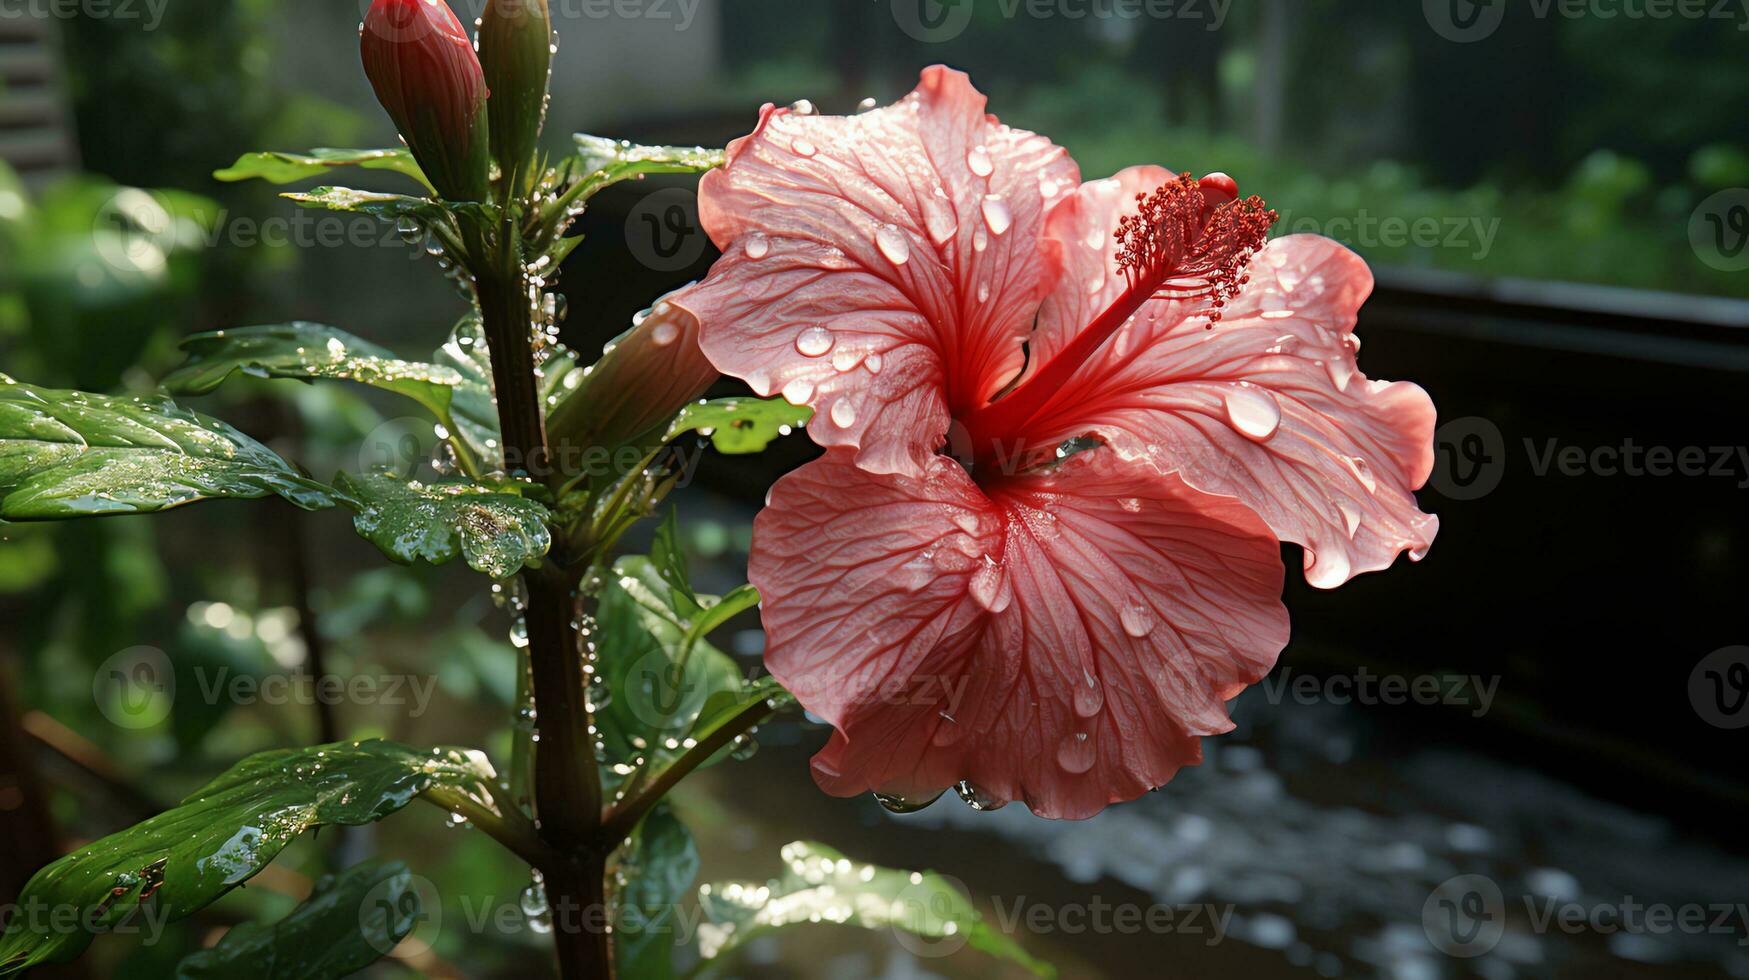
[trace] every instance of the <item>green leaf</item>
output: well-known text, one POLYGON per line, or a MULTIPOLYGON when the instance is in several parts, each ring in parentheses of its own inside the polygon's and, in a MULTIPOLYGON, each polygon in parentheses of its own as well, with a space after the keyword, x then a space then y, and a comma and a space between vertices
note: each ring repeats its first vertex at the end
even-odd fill
POLYGON ((509 578, 528 564, 537 564, 552 545, 545 506, 512 492, 516 485, 507 483, 498 488, 462 481, 424 483, 377 472, 352 479, 344 473, 337 475, 335 489, 342 494, 342 502, 356 511, 355 526, 359 534, 377 545, 390 559, 409 564, 421 558, 438 565, 462 554, 471 568, 497 578, 509 578))
MULTIPOLYGON (((675 593, 649 559, 631 555, 616 563, 615 574, 603 589, 598 614, 603 677, 614 697, 595 717, 610 758, 625 767, 623 771, 608 770, 610 774, 629 775, 629 762, 642 756, 655 766, 685 751, 685 739, 697 737, 696 729, 707 708, 721 703, 721 697, 742 698, 750 688, 733 658, 700 639, 687 654, 686 639, 690 624, 677 610, 675 593)), ((707 612, 719 602, 713 596, 695 597, 707 612)))
POLYGON ((670 509, 654 535, 650 557, 651 563, 670 589, 669 603, 681 620, 690 619, 701 607, 691 587, 687 556, 680 538, 677 509, 670 509))
POLYGON ((389 351, 335 327, 301 321, 291 323, 215 331, 190 336, 180 344, 188 356, 184 364, 163 379, 162 386, 173 394, 204 395, 238 372, 261 377, 306 380, 321 378, 353 381, 388 390, 416 400, 441 420, 447 419, 454 389, 471 380, 451 366, 401 360, 389 351))
POLYGON ((694 403, 681 410, 670 425, 666 439, 672 440, 689 431, 696 431, 710 438, 717 449, 726 454, 747 454, 761 452, 774 440, 806 424, 812 416, 812 410, 804 406, 795 406, 782 399, 729 398, 694 403))
POLYGON ((615 923, 616 965, 621 976, 650 980, 668 980, 673 974, 671 958, 679 937, 684 934, 676 911, 697 877, 701 861, 692 834, 665 803, 657 805, 639 825, 621 852, 616 877, 625 882, 615 893, 618 916, 615 923))
POLYGON ((430 790, 467 793, 489 807, 495 775, 480 753, 448 748, 422 749, 374 740, 260 753, 246 759, 172 809, 85 847, 39 870, 26 885, 0 945, 0 976, 46 962, 67 962, 83 951, 94 936, 135 915, 149 899, 157 922, 174 922, 190 915, 254 876, 304 830, 323 825, 359 825, 383 819, 430 790), (57 917, 31 914, 32 908, 57 912, 57 917), (65 929, 68 916, 78 925, 65 929))
POLYGON ((177 967, 176 980, 319 980, 353 975, 383 957, 411 932, 421 917, 420 901, 410 870, 401 862, 364 863, 318 881, 311 895, 277 923, 267 926, 244 922, 230 929, 216 946, 186 956, 177 967))
POLYGON ((724 151, 696 146, 649 146, 584 134, 573 136, 577 147, 578 163, 583 183, 581 197, 585 199, 615 183, 648 174, 680 174, 703 173, 722 165, 725 158, 724 151))
POLYGON ((347 149, 317 148, 306 154, 275 152, 244 153, 231 167, 215 171, 213 176, 220 181, 232 182, 257 179, 283 185, 323 174, 338 167, 355 166, 365 169, 393 171, 408 176, 430 189, 431 185, 409 151, 405 147, 390 149, 347 149))
POLYGON ((707 961, 715 960, 760 935, 793 925, 825 921, 871 930, 891 929, 928 940, 932 955, 947 955, 966 945, 1020 965, 1040 977, 1055 977, 1054 967, 1029 955, 1013 939, 984 923, 971 903, 949 880, 931 872, 907 872, 856 862, 821 844, 801 841, 786 845, 781 852, 786 868, 781 876, 765 884, 737 882, 700 886, 699 898, 709 924, 700 928, 700 953, 707 961))
POLYGON ((428 224, 446 222, 451 212, 444 204, 432 199, 325 186, 306 192, 288 193, 281 196, 306 208, 367 214, 386 220, 412 219, 428 224))
POLYGON ((335 503, 328 488, 306 477, 266 447, 224 423, 156 397, 123 397, 41 388, 0 378, 0 519, 35 520, 152 512, 208 498, 258 498, 275 493, 305 509, 319 509, 335 503))

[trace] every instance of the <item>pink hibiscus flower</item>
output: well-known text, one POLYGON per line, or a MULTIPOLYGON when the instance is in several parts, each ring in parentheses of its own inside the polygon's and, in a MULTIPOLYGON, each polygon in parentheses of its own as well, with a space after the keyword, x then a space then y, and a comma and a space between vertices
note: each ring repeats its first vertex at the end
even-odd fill
POLYGON ((1373 282, 1363 261, 1332 241, 1303 235, 1264 243, 1274 215, 1220 174, 1197 180, 1149 166, 1083 184, 1076 163, 1044 137, 999 124, 964 74, 934 66, 899 104, 847 118, 765 107, 757 127, 701 185, 701 219, 724 255, 707 279, 672 298, 699 320, 701 347, 718 369, 818 412, 808 431, 828 452, 777 482, 755 526, 749 577, 762 593, 769 670, 837 731, 812 765, 819 785, 838 796, 871 791, 922 802, 953 786, 980 807, 1020 799, 1041 816, 1080 818, 1157 787, 1200 758, 1200 737, 1231 730, 1225 702, 1269 672, 1288 635, 1278 542, 1302 544, 1308 580, 1324 588, 1426 550, 1438 526, 1412 496, 1431 471, 1434 406, 1418 386, 1368 380, 1356 370, 1353 325, 1373 282))

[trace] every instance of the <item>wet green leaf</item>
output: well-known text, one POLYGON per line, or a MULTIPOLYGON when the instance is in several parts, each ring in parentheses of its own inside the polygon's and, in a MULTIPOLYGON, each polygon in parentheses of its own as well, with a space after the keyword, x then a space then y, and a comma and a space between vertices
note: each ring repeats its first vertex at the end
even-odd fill
POLYGON ((0 379, 0 519, 41 520, 156 511, 207 498, 258 498, 275 493, 308 510, 333 505, 330 489, 306 477, 266 447, 224 423, 156 397, 120 397, 42 388, 0 379))
POLYGON ((617 870, 624 883, 615 893, 618 916, 615 923, 616 965, 621 976, 650 980, 666 980, 673 975, 671 962, 674 948, 686 932, 676 912, 699 873, 700 859, 692 834, 666 804, 658 804, 638 826, 621 851, 617 870))
POLYGON ((1054 967, 1027 954, 1012 938, 984 923, 971 902, 948 880, 934 873, 897 870, 854 861, 823 844, 801 841, 783 847, 784 873, 767 883, 737 882, 702 885, 698 893, 708 924, 700 928, 700 953, 707 961, 717 959, 758 936, 784 927, 820 922, 907 933, 925 943, 931 955, 947 956, 966 946, 1015 963, 1042 977, 1054 977, 1054 967))
POLYGON ((338 167, 355 166, 365 169, 397 172, 414 179, 429 189, 431 185, 409 151, 403 147, 391 149, 345 149, 319 148, 304 154, 277 152, 261 152, 244 154, 231 167, 215 171, 214 176, 218 180, 232 182, 253 179, 261 179, 276 184, 286 184, 320 175, 338 167))
POLYGON ((671 424, 666 439, 671 440, 689 431, 696 431, 710 438, 717 449, 725 454, 747 454, 761 452, 774 440, 806 424, 812 416, 812 410, 804 406, 795 406, 781 399, 730 398, 694 403, 681 410, 671 424))
POLYGON ((282 196, 306 208, 365 214, 392 221, 407 218, 428 224, 448 221, 449 208, 435 200, 401 195, 325 186, 315 188, 308 192, 287 193, 282 196))
POLYGON ((462 481, 424 483, 377 472, 354 478, 342 473, 336 477, 335 486, 345 504, 356 511, 355 529, 394 560, 409 564, 420 558, 439 565, 461 554, 472 568, 497 578, 509 577, 530 563, 538 563, 552 545, 545 506, 514 493, 515 483, 494 487, 462 481))
POLYGON ((703 173, 722 165, 725 151, 700 147, 642 145, 585 134, 577 134, 573 137, 577 147, 579 173, 584 183, 581 197, 584 199, 615 183, 647 174, 680 174, 703 173))
MULTIPOLYGON (((620 559, 602 593, 599 612, 601 669, 613 699, 595 717, 610 758, 622 764, 641 756, 658 765, 685 751, 705 710, 720 696, 739 698, 750 689, 739 666, 727 654, 698 638, 687 651, 688 619, 679 612, 674 591, 650 559, 634 556, 620 559)), ((715 596, 695 596, 706 611, 719 602, 715 596)))
POLYGON ((177 967, 176 980, 321 980, 352 975, 380 959, 410 933, 421 917, 421 904, 410 870, 401 862, 377 863, 358 864, 339 875, 320 878, 311 895, 281 920, 268 926, 245 922, 230 929, 216 946, 186 956, 177 967))
POLYGON ((122 922, 173 922, 188 916, 254 876, 302 832, 321 825, 359 825, 383 819, 430 790, 467 793, 489 807, 495 774, 480 753, 450 748, 424 749, 376 740, 261 753, 247 758, 172 809, 128 829, 96 841, 38 871, 26 885, 0 945, 0 974, 9 974, 43 962, 67 962, 83 952, 95 934, 115 930, 122 922))
POLYGON ((181 346, 188 356, 184 364, 163 379, 162 386, 173 394, 200 395, 213 391, 236 372, 270 378, 350 380, 402 394, 422 404, 440 420, 447 420, 454 389, 473 381, 451 366, 401 360, 389 351, 335 327, 300 321, 283 324, 245 327, 198 334, 184 340, 181 346))

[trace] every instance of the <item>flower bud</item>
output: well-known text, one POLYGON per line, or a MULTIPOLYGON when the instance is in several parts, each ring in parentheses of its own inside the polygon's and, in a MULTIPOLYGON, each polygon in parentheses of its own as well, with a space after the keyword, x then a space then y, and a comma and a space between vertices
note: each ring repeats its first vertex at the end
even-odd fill
POLYGON ((479 54, 491 92, 491 149, 503 173, 532 176, 531 163, 544 120, 552 56, 552 32, 548 0, 489 0, 479 29, 479 54))
POLYGON ((374 0, 361 29, 361 51, 364 67, 377 96, 437 192, 447 200, 484 201, 489 191, 490 157, 486 104, 489 93, 481 64, 461 23, 442 0, 374 0))

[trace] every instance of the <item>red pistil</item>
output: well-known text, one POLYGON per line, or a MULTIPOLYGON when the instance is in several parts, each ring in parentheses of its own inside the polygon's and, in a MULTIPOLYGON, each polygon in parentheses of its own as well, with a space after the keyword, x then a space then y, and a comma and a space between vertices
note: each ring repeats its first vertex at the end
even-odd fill
POLYGON ((1122 218, 1116 231, 1121 269, 1129 286, 1050 360, 1013 391, 962 419, 978 457, 1017 449, 1000 443, 1020 441, 1027 426, 1082 365, 1149 300, 1159 298, 1180 301, 1208 299, 1208 309, 1201 314, 1216 323, 1226 302, 1249 281, 1244 268, 1263 243, 1278 215, 1255 196, 1239 200, 1235 182, 1224 174, 1212 174, 1199 180, 1183 173, 1150 194, 1137 194, 1138 212, 1122 218))

